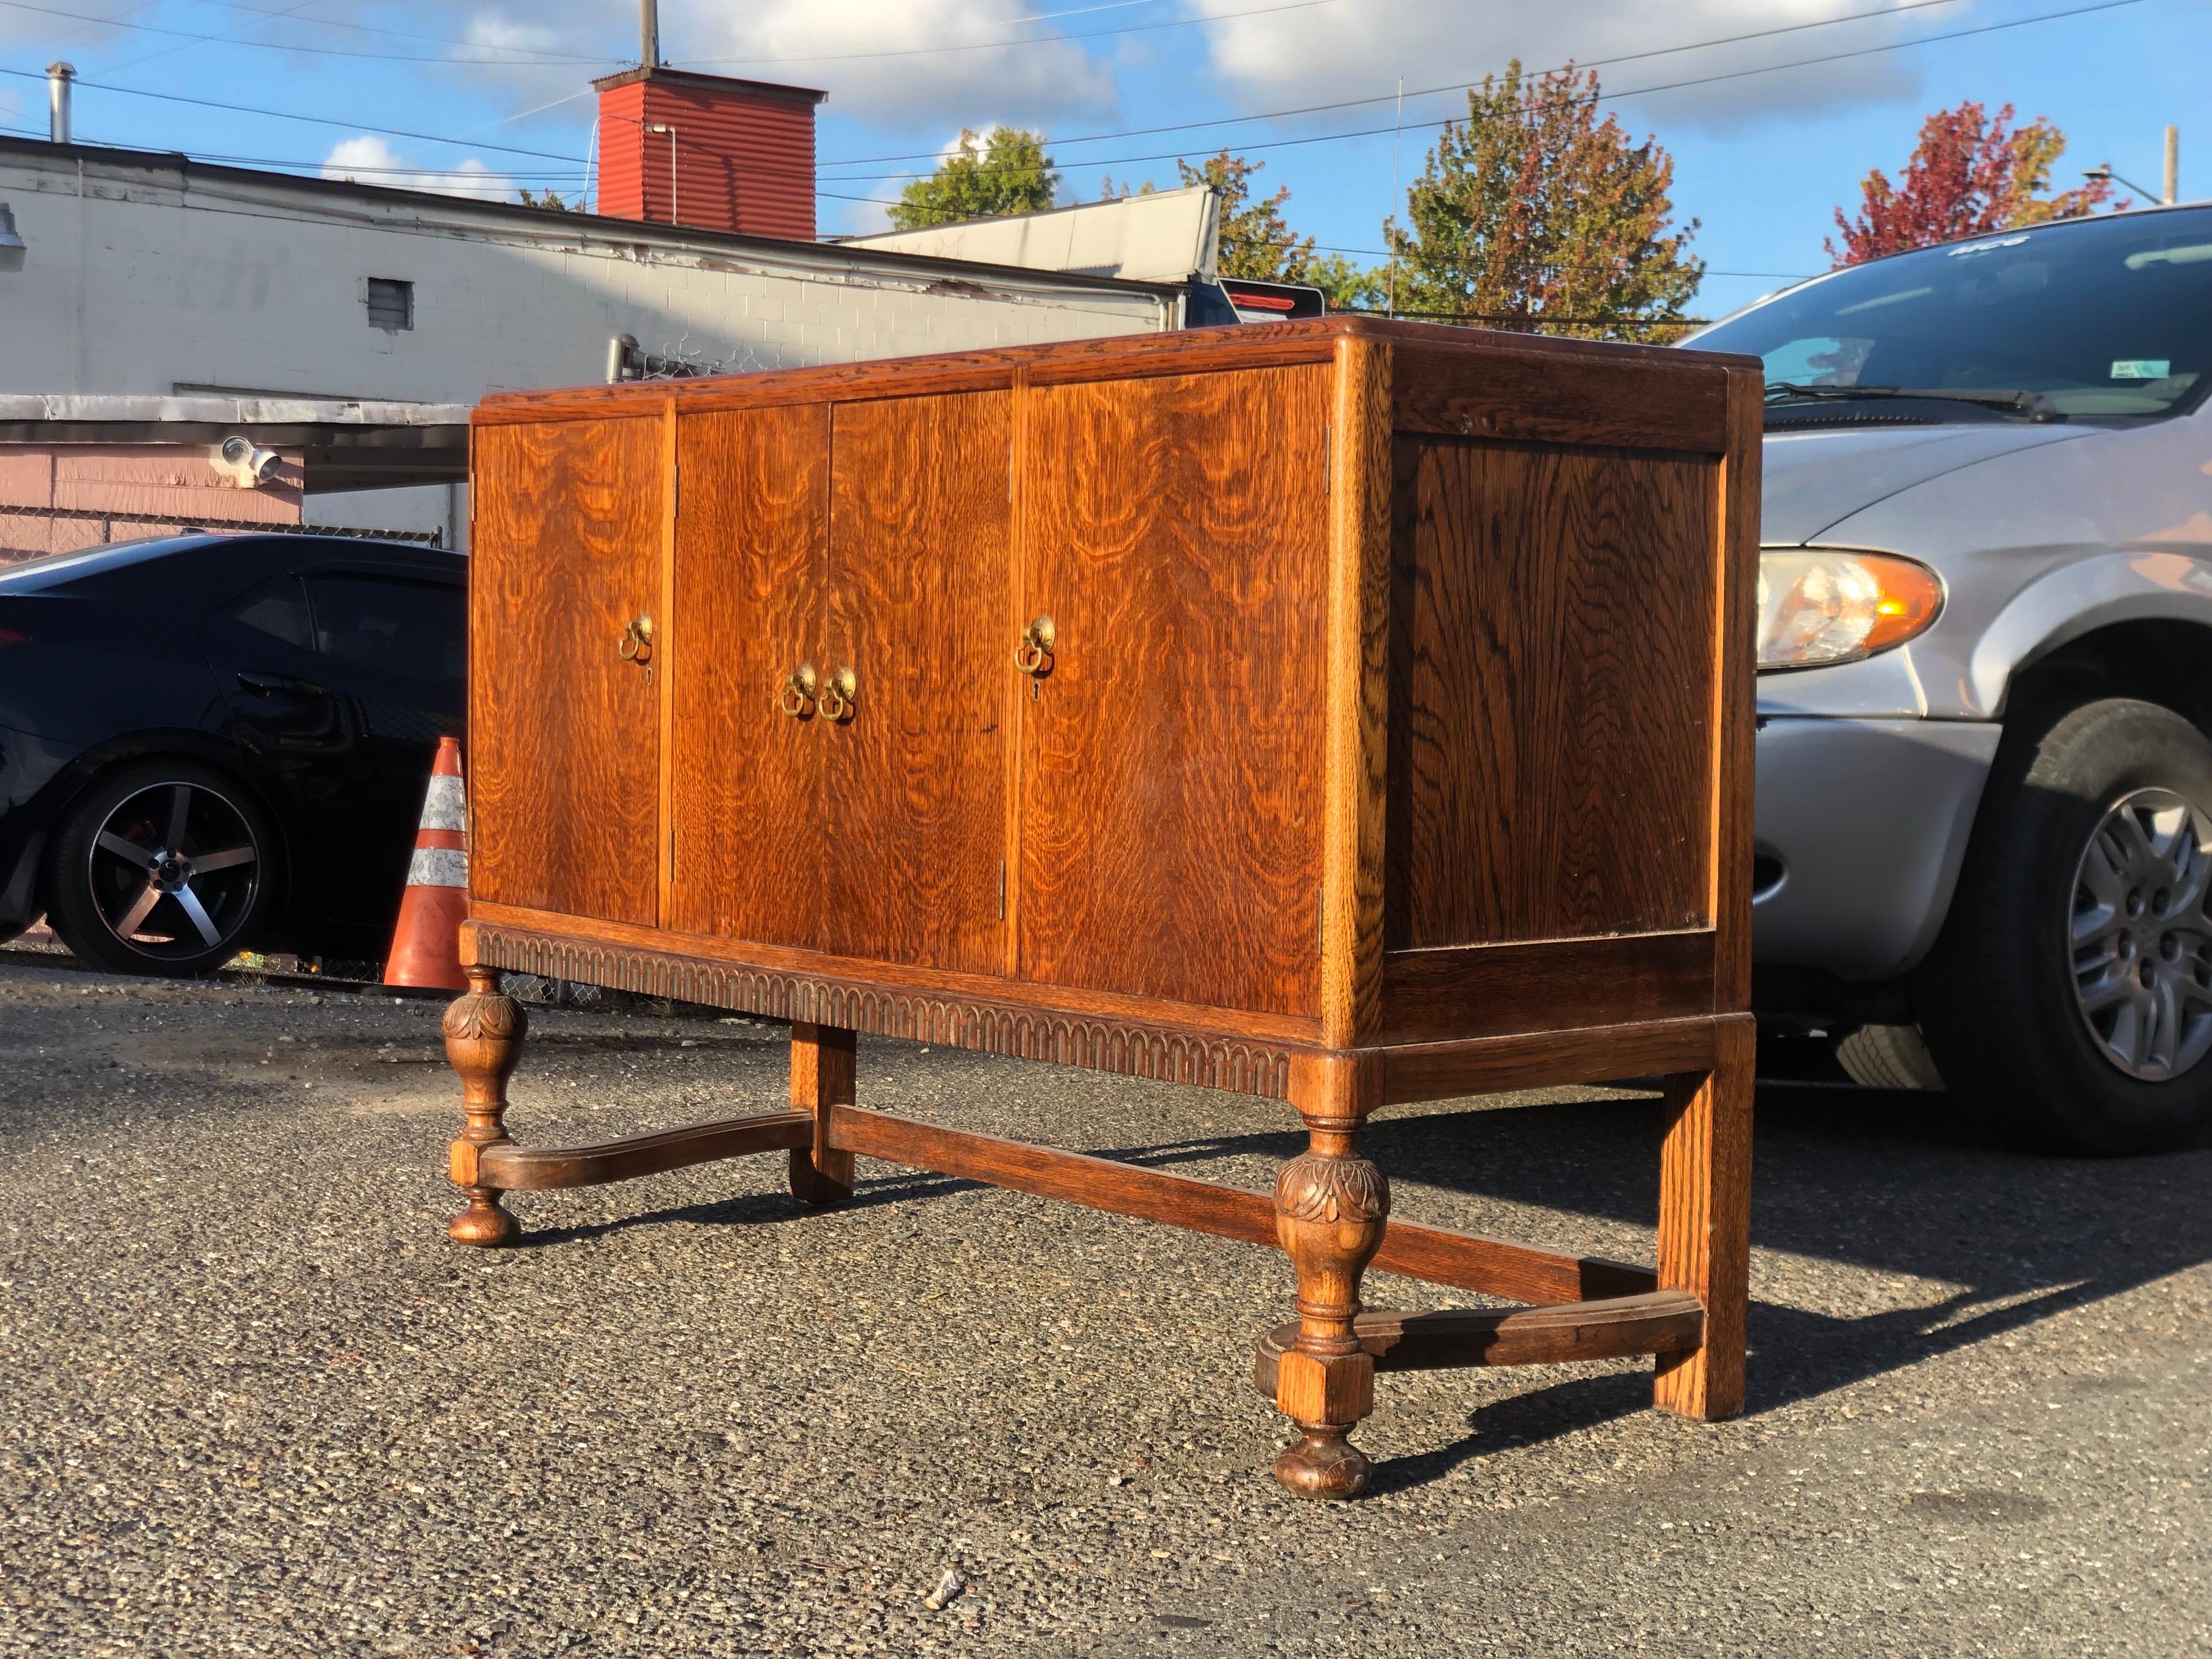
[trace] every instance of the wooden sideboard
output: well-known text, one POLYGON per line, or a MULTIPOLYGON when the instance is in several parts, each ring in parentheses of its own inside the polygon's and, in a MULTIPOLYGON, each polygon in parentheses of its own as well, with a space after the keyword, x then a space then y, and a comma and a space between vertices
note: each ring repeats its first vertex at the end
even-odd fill
POLYGON ((1347 318, 721 378, 493 397, 473 427, 469 993, 447 1020, 471 1116, 452 1166, 469 1200, 453 1236, 481 1245, 513 1237, 504 1192, 600 1182, 749 1152, 789 1148, 794 1193, 825 1204, 849 1194, 856 1152, 1280 1245, 1297 1267, 1300 1320, 1261 1345, 1261 1382, 1300 1428, 1277 1472, 1294 1489, 1343 1496, 1367 1479, 1348 1438, 1382 1367, 1656 1352, 1661 1405, 1710 1418, 1740 1406, 1749 1152, 1749 833, 1760 373, 1748 360, 1347 318), (1668 1079, 1657 1272, 1566 1257, 1392 1219, 1386 1179, 1355 1147, 1359 1121, 1377 1106, 1533 1085, 1647 1074, 1668 1079), (1284 1099, 1312 1130, 1271 1197, 863 1111, 854 1102, 853 1035, 862 1030, 1284 1099), (793 1108, 580 1149, 523 1148, 504 1122, 524 1015, 494 988, 502 968, 684 999, 793 1021, 793 1108), (1368 1264, 1544 1305, 1510 1316, 1363 1313, 1358 1280, 1368 1264))

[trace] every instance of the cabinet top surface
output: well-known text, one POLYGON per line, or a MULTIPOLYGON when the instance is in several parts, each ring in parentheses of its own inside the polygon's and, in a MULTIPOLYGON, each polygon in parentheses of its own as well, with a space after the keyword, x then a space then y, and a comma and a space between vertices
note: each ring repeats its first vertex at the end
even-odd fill
POLYGON ((1193 373, 1329 359, 1341 339, 1448 352, 1467 357, 1552 358, 1588 362, 1596 360, 1695 376, 1729 369, 1758 369, 1755 358, 1678 348, 1553 338, 1527 334, 1357 316, 1332 316, 1292 322, 1244 325, 779 369, 738 374, 492 393, 476 410, 477 421, 513 422, 616 407, 638 415, 696 400, 725 398, 739 391, 751 396, 817 393, 825 398, 878 385, 949 378, 986 384, 1024 371, 1074 378, 1111 378, 1117 374, 1193 373))

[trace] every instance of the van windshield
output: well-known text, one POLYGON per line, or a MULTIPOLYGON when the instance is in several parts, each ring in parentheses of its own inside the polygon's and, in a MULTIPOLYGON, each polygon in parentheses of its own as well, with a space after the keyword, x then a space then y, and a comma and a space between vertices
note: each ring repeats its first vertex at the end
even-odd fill
POLYGON ((2159 416, 2194 403, 2212 369, 2212 208, 2130 212, 2000 234, 1850 267, 1763 301, 1682 343, 1761 357, 1770 386, 2037 392, 2063 416, 2159 416))

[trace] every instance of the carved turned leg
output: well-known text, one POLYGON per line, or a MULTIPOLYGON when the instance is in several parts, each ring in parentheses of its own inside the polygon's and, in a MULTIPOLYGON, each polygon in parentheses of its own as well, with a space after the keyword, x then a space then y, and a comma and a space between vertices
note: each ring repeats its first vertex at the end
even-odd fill
POLYGON ((790 1101, 793 1110, 812 1115, 815 1123, 812 1147, 790 1149, 788 1184, 793 1195, 811 1205, 824 1206, 851 1197, 853 1190, 854 1153, 832 1148, 828 1142, 831 1112, 836 1105, 852 1105, 855 1098, 855 1034, 852 1030, 794 1022, 792 1028, 790 1101))
POLYGON ((1749 1205, 1755 1036, 1750 1018, 1723 1022, 1716 1031, 1717 1053, 1712 1073, 1668 1078, 1666 1097, 1670 1116, 1662 1153, 1657 1275, 1661 1288, 1694 1292, 1705 1304, 1702 1342, 1697 1349, 1659 1358, 1654 1402, 1661 1409, 1709 1421, 1733 1416, 1742 1409, 1747 1302, 1749 1205))
POLYGON ((1274 1463, 1275 1478, 1292 1493, 1346 1499, 1365 1491, 1370 1475, 1369 1461, 1347 1441, 1352 1426, 1373 1410, 1373 1361, 1353 1336, 1362 1273, 1382 1242, 1389 1205, 1389 1184, 1377 1165, 1356 1153, 1353 1145, 1364 1113, 1337 1116, 1302 1110, 1310 1134, 1309 1150, 1280 1170, 1274 1194, 1278 1235, 1297 1272, 1299 1327, 1294 1346, 1281 1356, 1277 1372, 1277 1407, 1297 1425, 1301 1438, 1283 1450, 1274 1463))
POLYGON ((457 1243, 490 1248, 511 1243, 519 1231, 518 1224, 501 1206, 499 1191, 478 1185, 479 1159, 484 1147, 510 1142, 504 1124, 507 1083, 519 1060, 528 1020, 521 1004, 498 992, 495 969, 471 965, 465 969, 471 989, 449 1006, 441 1025, 449 1061, 462 1080, 466 1126, 450 1147, 450 1176, 467 1200, 465 1209, 449 1222, 448 1234, 457 1243))

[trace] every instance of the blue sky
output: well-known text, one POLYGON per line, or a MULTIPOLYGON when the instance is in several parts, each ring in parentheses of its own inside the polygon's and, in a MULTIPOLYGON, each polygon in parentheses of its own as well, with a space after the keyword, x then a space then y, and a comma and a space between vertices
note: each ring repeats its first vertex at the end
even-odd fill
MULTIPOLYGON (((687 66, 827 88, 820 134, 825 232, 874 227, 883 198, 966 125, 1018 122, 1050 133, 1071 194, 1096 195, 1101 179, 1175 181, 1174 157, 1230 147, 1267 162, 1262 182, 1290 185, 1292 222, 1328 246, 1375 250, 1395 187, 1419 172, 1438 119, 1465 106, 1456 87, 1518 57, 1533 67, 1602 59, 1607 102, 1634 136, 1654 134, 1675 155, 1678 213, 1703 222, 1694 246, 1712 265, 1698 308, 1716 315, 1825 264, 1821 240, 1869 167, 1901 167, 1923 113, 1969 97, 2054 118, 2069 137, 2062 183, 2099 161, 2154 190, 2166 122, 2182 125, 2182 194, 2212 198, 2212 3, 2141 0, 2083 12, 2084 0, 663 0, 664 55, 687 66), (1402 76, 1409 95, 1394 161, 1395 88, 1402 76)), ((636 7, 622 0, 0 0, 0 128, 45 132, 45 65, 66 57, 81 72, 76 124, 80 138, 498 195, 522 184, 574 189, 592 136, 588 78, 636 60, 636 7), (315 123, 243 112, 227 105, 317 117, 315 123)))

